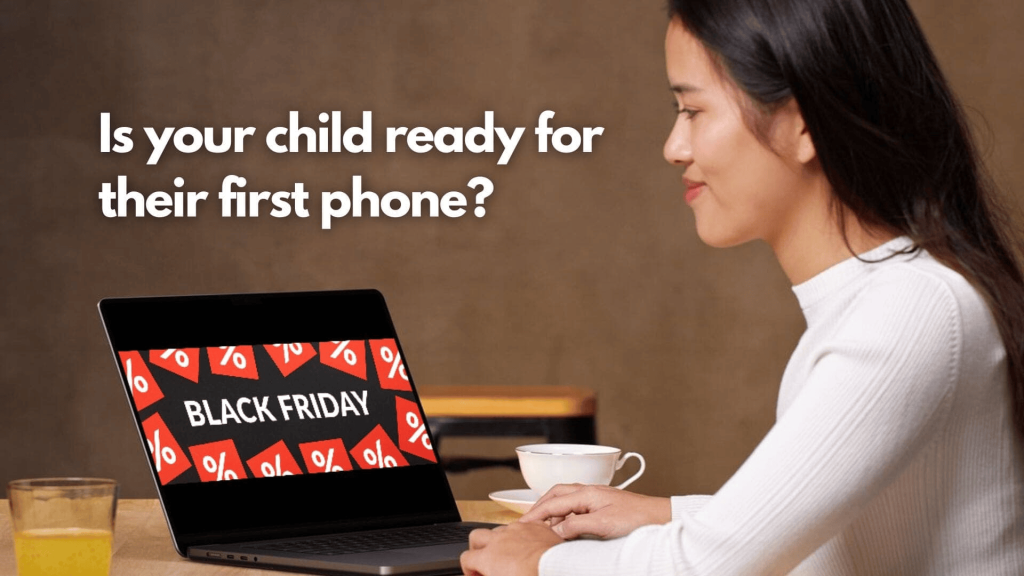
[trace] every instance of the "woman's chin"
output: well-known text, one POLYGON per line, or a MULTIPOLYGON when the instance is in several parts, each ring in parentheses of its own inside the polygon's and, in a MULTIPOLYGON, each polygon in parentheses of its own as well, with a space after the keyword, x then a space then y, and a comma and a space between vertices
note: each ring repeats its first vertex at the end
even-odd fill
POLYGON ((714 248, 727 248, 736 246, 746 242, 750 239, 734 233, 708 226, 702 226, 698 220, 696 228, 698 236, 704 244, 714 248))

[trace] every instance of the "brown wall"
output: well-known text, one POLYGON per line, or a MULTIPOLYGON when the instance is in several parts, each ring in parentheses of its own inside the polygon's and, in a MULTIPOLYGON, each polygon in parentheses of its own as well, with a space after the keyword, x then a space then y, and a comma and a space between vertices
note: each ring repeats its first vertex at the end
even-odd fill
MULTIPOLYGON (((712 492, 734 471, 772 423, 777 383, 804 324, 787 281, 764 244, 717 251, 700 244, 675 171, 661 159, 661 145, 673 119, 663 68, 664 15, 660 0, 377 2, 20 2, 0 9, 0 261, 4 267, 0 295, 0 480, 43 475, 115 476, 130 498, 155 494, 94 305, 101 296, 377 287, 386 295, 419 383, 502 384, 569 384, 594 387, 599 393, 599 441, 645 453, 649 470, 634 488, 653 494, 712 492), (157 166, 147 166, 142 126, 257 126, 262 134, 297 109, 310 121, 319 111, 340 110, 348 126, 362 110, 372 110, 378 134, 385 125, 472 126, 492 109, 500 126, 531 126, 545 108, 558 112, 553 125, 605 127, 592 155, 536 154, 530 128, 509 166, 496 166, 497 156, 384 154, 379 140, 372 155, 272 155, 257 140, 245 154, 166 154, 157 166), (136 190, 167 190, 175 176, 185 177, 187 190, 218 190, 223 175, 243 174, 252 190, 284 190, 301 180, 310 191, 349 189, 351 174, 361 174, 370 190, 467 190, 465 183, 476 174, 490 177, 496 185, 484 219, 344 219, 322 232, 317 219, 221 219, 215 198, 192 220, 104 219, 97 198, 100 183, 125 173, 136 190), (112 112, 115 124, 135 127, 136 150, 127 155, 99 154, 99 112, 112 112)), ((997 180, 1019 200, 1024 191, 1024 109, 1019 104, 1024 88, 1024 4, 1015 1, 921 0, 912 2, 955 89, 989 126, 981 141, 997 180)), ((485 472, 454 479, 458 497, 475 497, 521 484, 513 472, 485 472)), ((516 441, 462 442, 467 451, 510 450, 516 441)))

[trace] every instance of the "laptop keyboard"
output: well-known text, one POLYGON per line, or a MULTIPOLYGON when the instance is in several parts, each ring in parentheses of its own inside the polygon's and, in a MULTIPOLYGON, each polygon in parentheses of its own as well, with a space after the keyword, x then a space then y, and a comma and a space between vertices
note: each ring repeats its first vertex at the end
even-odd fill
POLYGON ((246 546, 246 548, 332 556, 347 554, 372 552, 453 543, 467 543, 469 534, 474 528, 470 526, 445 524, 441 524, 361 533, 336 535, 307 539, 246 546))

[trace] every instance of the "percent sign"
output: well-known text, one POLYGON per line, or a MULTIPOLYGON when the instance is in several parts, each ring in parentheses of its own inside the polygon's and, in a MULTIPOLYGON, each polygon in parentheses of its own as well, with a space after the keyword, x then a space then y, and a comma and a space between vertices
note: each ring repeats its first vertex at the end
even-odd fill
POLYGON ((203 459, 203 466, 206 471, 212 473, 216 472, 218 481, 225 480, 239 479, 237 475, 233 470, 225 470, 225 461, 226 453, 221 451, 219 458, 219 462, 214 460, 213 456, 205 456, 203 459))
POLYGON ((159 356, 163 359, 168 359, 173 353, 175 362, 182 368, 188 367, 189 363, 188 355, 183 350, 175 349, 167 349, 159 356))
MULTIPOLYGON (((131 358, 128 358, 126 362, 126 370, 128 378, 134 388, 140 393, 145 393, 148 391, 149 383, 141 374, 133 377, 132 364, 131 358)), ((158 465, 158 471, 159 469, 159 463, 158 465)))
POLYGON ((335 472, 345 470, 339 466, 332 466, 333 463, 334 449, 330 448, 326 457, 319 451, 313 451, 311 457, 315 466, 323 468, 325 472, 335 472))
POLYGON ((412 412, 407 412, 406 417, 406 421, 409 426, 415 430, 409 441, 414 444, 417 440, 420 440, 422 445, 428 450, 432 450, 432 446, 429 438, 426 432, 425 424, 421 423, 417 415, 412 412))
POLYGON ((354 350, 347 347, 350 341, 332 341, 332 344, 340 344, 330 356, 332 359, 336 359, 341 354, 345 362, 351 366, 355 366, 357 362, 357 356, 354 350))
POLYGON ((242 353, 236 351, 236 346, 221 346, 220 349, 225 349, 227 350, 220 363, 221 366, 226 366, 229 360, 230 359, 235 366, 240 370, 246 369, 246 360, 242 353))
POLYGON ((376 452, 368 448, 363 451, 363 456, 367 463, 372 466, 376 466, 379 468, 392 468, 397 466, 397 462, 393 456, 382 456, 381 441, 377 439, 376 444, 376 452))
MULTIPOLYGON (((290 352, 297 355, 301 355, 303 350, 303 345, 300 343, 293 343, 291 344, 273 344, 274 347, 283 347, 284 357, 284 361, 286 364, 289 363, 290 357, 290 352)), ((239 367, 240 370, 244 367, 239 367)))
POLYGON ((148 446, 156 461, 155 464, 157 472, 161 472, 161 463, 165 462, 172 465, 176 462, 176 455, 173 449, 169 447, 161 447, 160 440, 159 429, 154 430, 152 442, 147 439, 148 446))
POLYGON ((261 464, 261 472, 266 477, 284 476, 293 475, 293 473, 289 471, 282 472, 280 462, 280 453, 275 456, 275 463, 273 468, 269 462, 265 462, 261 464))
POLYGON ((389 347, 385 346, 380 349, 381 358, 386 362, 392 364, 388 378, 394 378, 397 371, 401 379, 408 381, 408 377, 404 367, 398 354, 393 352, 389 347))

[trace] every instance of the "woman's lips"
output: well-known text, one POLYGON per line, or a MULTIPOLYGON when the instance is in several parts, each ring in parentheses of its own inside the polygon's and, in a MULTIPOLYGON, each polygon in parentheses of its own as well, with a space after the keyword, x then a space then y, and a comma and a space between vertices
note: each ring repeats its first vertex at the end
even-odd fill
POLYGON ((688 204, 692 203, 694 199, 698 196, 704 187, 704 183, 688 183, 685 195, 685 200, 688 204))

